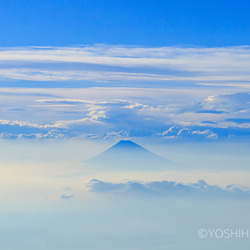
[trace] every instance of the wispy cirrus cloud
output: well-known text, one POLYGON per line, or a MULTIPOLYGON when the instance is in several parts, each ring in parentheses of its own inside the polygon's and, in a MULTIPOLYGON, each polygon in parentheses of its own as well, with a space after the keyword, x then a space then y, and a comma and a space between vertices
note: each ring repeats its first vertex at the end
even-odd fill
POLYGON ((97 45, 95 46, 63 47, 30 47, 2 48, 0 51, 0 78, 4 79, 8 79, 40 81, 68 81, 73 80, 94 81, 154 81, 167 82, 171 81, 178 82, 194 82, 197 84, 221 84, 227 82, 236 86, 243 81, 245 88, 250 79, 250 51, 249 46, 211 48, 195 47, 167 47, 149 48, 118 46, 97 45))

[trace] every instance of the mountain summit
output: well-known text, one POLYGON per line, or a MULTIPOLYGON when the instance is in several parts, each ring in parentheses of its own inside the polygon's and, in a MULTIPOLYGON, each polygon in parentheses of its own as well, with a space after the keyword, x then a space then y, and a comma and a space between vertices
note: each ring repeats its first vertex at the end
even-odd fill
POLYGON ((154 170, 165 169, 169 163, 169 161, 155 154, 141 146, 129 140, 122 140, 102 153, 90 159, 85 162, 85 166, 92 169, 109 170, 115 171, 114 170, 124 171, 129 170, 139 171, 137 170, 154 170))
POLYGON ((108 151, 125 150, 131 150, 140 151, 144 151, 151 152, 147 150, 141 146, 137 144, 132 141, 128 140, 122 140, 116 144, 110 148, 109 147, 108 151))

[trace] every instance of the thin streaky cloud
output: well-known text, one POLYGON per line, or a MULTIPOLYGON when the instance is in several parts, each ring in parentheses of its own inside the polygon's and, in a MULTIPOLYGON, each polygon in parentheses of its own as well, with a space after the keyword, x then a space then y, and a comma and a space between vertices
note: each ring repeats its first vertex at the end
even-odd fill
POLYGON ((145 81, 150 82, 154 81, 159 82, 167 82, 171 81, 178 82, 186 82, 209 81, 215 81, 216 83, 202 83, 198 83, 198 85, 217 86, 238 86, 245 87, 249 88, 249 84, 229 83, 218 83, 216 82, 224 81, 222 82, 230 81, 228 82, 236 81, 234 82, 241 81, 246 82, 250 81, 250 75, 243 75, 239 76, 233 75, 226 75, 220 76, 216 75, 183 77, 179 76, 165 75, 160 74, 134 73, 115 72, 107 71, 77 71, 67 70, 59 71, 36 69, 23 69, 17 68, 15 69, 8 69, 0 70, 0 79, 4 80, 5 79, 23 80, 34 81, 82 81, 104 82, 115 81, 145 81))
POLYGON ((204 81, 215 82, 227 81, 232 84, 230 81, 248 82, 250 79, 250 51, 249 46, 216 48, 188 47, 167 47, 151 48, 129 47, 100 45, 98 46, 72 47, 37 47, 3 48, 0 51, 0 78, 5 79, 34 80, 32 81, 68 81, 73 80, 96 81, 181 81, 204 81), (69 68, 69 64, 81 64, 81 70, 73 70, 69 68), (55 63, 60 63, 60 69, 52 67, 55 63))

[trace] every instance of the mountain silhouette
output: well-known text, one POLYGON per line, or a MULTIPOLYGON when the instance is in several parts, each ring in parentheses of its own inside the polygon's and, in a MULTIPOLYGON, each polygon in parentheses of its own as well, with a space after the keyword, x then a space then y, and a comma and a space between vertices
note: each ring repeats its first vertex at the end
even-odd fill
POLYGON ((133 171, 142 170, 153 170, 166 169, 168 164, 171 162, 155 154, 141 146, 129 140, 122 140, 116 144, 108 149, 104 152, 86 161, 85 162, 85 166, 93 169, 112 170, 135 170, 133 171))

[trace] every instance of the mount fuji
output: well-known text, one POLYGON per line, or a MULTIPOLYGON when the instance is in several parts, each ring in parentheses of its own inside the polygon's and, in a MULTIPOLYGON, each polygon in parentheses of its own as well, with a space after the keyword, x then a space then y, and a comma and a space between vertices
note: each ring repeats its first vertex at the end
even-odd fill
POLYGON ((116 144, 108 149, 104 152, 86 161, 85 162, 85 166, 92 169, 109 170, 132 170, 136 171, 143 170, 162 170, 167 169, 170 162, 166 159, 155 154, 141 146, 129 140, 122 140, 116 144))

